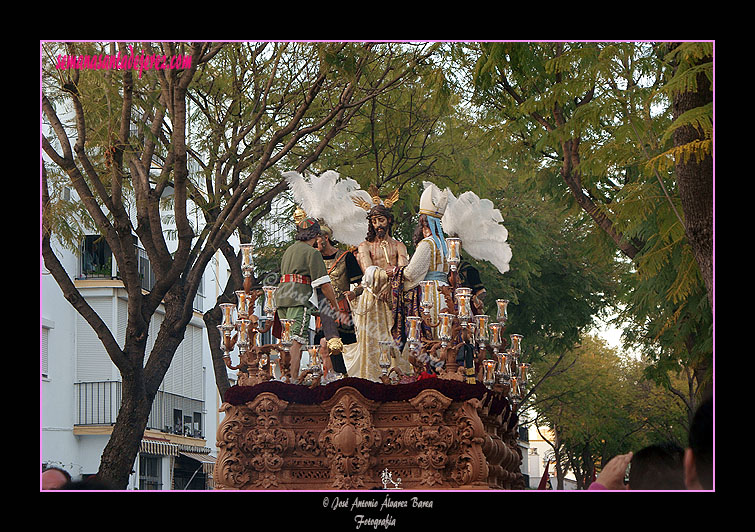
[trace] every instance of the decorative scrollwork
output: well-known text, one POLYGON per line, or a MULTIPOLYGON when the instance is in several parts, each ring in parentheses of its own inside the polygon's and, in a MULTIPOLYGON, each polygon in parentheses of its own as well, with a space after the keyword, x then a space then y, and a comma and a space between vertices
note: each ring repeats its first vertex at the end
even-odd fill
POLYGON ((374 407, 374 403, 367 400, 354 390, 347 387, 339 390, 333 398, 323 404, 324 408, 329 409, 329 422, 327 428, 320 434, 319 445, 331 462, 332 487, 336 489, 357 489, 365 487, 365 480, 371 480, 372 453, 380 446, 381 439, 380 432, 373 427, 371 411, 374 407))
POLYGON ((387 469, 397 478, 401 478, 401 487, 407 489, 524 489, 525 480, 520 470, 522 459, 517 443, 516 422, 505 422, 500 414, 492 415, 479 399, 455 401, 434 388, 422 389, 415 397, 400 401, 375 401, 365 398, 357 388, 347 385, 336 390, 330 398, 319 403, 288 403, 267 389, 245 403, 223 403, 220 409, 225 415, 217 430, 217 455, 214 478, 216 489, 368 489, 382 486, 380 472, 387 469))
POLYGON ((488 465, 481 447, 484 441, 484 428, 477 411, 481 406, 481 402, 477 399, 470 399, 461 404, 454 414, 454 418, 457 424, 461 452, 458 458, 452 476, 456 482, 463 486, 475 486, 485 482, 488 476, 488 465))

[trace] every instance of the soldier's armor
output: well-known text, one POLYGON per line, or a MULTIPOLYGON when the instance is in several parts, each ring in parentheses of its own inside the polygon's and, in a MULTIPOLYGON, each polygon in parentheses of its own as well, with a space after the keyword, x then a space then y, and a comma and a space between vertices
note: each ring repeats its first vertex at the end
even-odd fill
POLYGON ((349 252, 338 252, 334 258, 324 260, 331 281, 331 285, 335 293, 336 299, 340 299, 344 292, 348 291, 350 287, 350 283, 347 271, 345 254, 349 252))

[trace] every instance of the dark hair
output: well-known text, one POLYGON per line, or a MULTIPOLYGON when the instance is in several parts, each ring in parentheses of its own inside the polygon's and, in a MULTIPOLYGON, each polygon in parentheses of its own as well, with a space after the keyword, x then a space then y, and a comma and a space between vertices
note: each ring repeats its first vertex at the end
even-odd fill
POLYGON ((42 472, 44 473, 44 472, 52 470, 60 472, 66 479, 66 481, 70 481, 71 479, 71 475, 65 470, 61 468, 53 466, 49 466, 51 467, 45 467, 42 472))
POLYGON ((688 444, 692 452, 698 478, 701 484, 704 489, 712 489, 713 485, 713 400, 710 396, 699 405, 695 413, 690 427, 688 444))
POLYGON ((415 246, 422 240, 425 238, 423 228, 430 226, 427 220, 427 215, 423 214, 420 214, 418 221, 413 234, 413 242, 415 246))
POLYGON ((392 230, 394 219, 393 215, 388 208, 381 204, 382 205, 377 205, 370 210, 367 216, 368 220, 368 229, 366 239, 369 242, 373 242, 376 237, 376 232, 371 220, 373 217, 380 216, 384 216, 388 220, 388 224, 386 234, 390 236, 392 234, 392 230))
POLYGON ((629 478, 629 489, 634 490, 685 490, 684 469, 683 465, 684 449, 678 445, 671 443, 663 443, 648 446, 633 454, 630 467, 629 478))
POLYGON ((297 228, 297 232, 294 238, 299 241, 306 241, 311 240, 315 238, 321 233, 321 229, 319 223, 315 221, 312 225, 305 229, 297 228))

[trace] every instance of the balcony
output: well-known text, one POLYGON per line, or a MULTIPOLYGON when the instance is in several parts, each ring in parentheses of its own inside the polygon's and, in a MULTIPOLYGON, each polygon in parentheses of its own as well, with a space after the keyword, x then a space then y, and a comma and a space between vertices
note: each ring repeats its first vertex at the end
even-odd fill
MULTIPOLYGON (((87 235, 82 242, 77 279, 121 279, 115 259, 105 239, 99 235, 87 235)), ((137 261, 141 282, 141 288, 146 291, 151 291, 156 281, 150 262, 145 250, 135 245, 137 261)), ((204 282, 202 281, 193 302, 193 309, 203 312, 203 288, 204 282)))
MULTIPOLYGON (((204 439, 204 401, 184 397, 159 390, 153 404, 146 428, 169 434, 204 439)), ((122 383, 117 381, 75 383, 76 411, 75 425, 79 427, 88 426, 109 426, 115 424, 122 397, 122 383)))

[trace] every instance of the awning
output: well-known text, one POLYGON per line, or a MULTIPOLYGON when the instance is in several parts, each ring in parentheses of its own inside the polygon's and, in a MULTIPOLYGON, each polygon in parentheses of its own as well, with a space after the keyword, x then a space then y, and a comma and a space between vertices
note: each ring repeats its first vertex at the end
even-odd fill
POLYGON ((203 472, 207 474, 211 475, 213 471, 216 457, 207 454, 188 452, 180 451, 180 454, 189 458, 197 461, 201 463, 203 468, 203 472))
POLYGON ((178 445, 165 441, 147 439, 145 438, 141 440, 140 452, 151 454, 169 456, 178 456, 179 450, 178 445))

